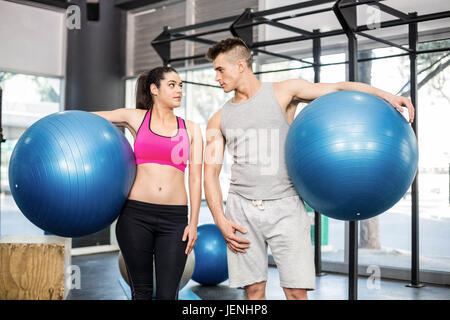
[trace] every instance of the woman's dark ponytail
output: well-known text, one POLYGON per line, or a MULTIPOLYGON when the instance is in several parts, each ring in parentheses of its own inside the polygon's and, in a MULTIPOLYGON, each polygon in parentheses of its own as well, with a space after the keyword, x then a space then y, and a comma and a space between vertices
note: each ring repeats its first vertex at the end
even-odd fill
POLYGON ((149 71, 143 73, 139 75, 136 86, 136 109, 143 109, 145 110, 153 108, 153 99, 150 90, 150 86, 153 82, 159 89, 161 80, 164 79, 164 74, 169 72, 173 72, 178 73, 174 68, 165 66, 157 67, 149 71))
POLYGON ((148 76, 149 72, 145 72, 141 74, 140 74, 137 81, 136 88, 136 109, 143 109, 145 110, 150 108, 153 104, 153 102, 152 97, 150 92, 150 88, 146 86, 148 76))

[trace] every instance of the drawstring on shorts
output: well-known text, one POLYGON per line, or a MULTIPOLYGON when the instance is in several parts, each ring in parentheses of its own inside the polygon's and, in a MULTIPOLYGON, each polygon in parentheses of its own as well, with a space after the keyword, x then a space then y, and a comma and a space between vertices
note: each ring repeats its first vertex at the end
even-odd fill
POLYGON ((259 208, 257 209, 264 210, 264 205, 263 200, 252 200, 252 204, 257 207, 259 208))

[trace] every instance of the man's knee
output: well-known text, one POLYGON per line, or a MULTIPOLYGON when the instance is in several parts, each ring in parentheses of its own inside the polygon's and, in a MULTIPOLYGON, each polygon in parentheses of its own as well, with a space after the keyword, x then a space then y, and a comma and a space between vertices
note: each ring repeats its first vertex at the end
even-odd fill
POLYGON ((308 298, 307 294, 307 290, 303 289, 289 288, 283 288, 284 291, 287 299, 290 300, 307 300, 308 298))
POLYGON ((245 286, 246 295, 246 299, 249 300, 261 300, 266 299, 265 294, 266 282, 264 281, 245 286))

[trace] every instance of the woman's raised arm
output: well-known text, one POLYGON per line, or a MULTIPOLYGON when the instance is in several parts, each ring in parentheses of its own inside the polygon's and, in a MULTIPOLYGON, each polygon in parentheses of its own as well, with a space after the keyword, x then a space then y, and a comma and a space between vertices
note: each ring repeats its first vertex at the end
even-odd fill
POLYGON ((90 112, 92 113, 100 116, 111 122, 115 125, 119 127, 125 127, 131 132, 134 137, 136 137, 136 133, 131 124, 131 119, 135 110, 135 109, 124 108, 121 108, 110 111, 104 111, 90 112))

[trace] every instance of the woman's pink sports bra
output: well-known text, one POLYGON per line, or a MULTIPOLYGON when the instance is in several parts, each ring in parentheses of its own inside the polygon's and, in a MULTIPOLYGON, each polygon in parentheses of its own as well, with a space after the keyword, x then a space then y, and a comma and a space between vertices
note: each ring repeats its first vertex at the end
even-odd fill
POLYGON ((148 109, 143 120, 138 130, 134 144, 134 151, 137 165, 145 163, 155 163, 172 166, 184 172, 189 158, 190 142, 184 119, 177 117, 178 130, 176 135, 172 137, 163 136, 153 132, 150 127, 152 110, 148 109))

